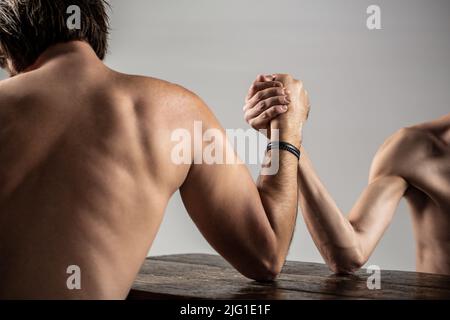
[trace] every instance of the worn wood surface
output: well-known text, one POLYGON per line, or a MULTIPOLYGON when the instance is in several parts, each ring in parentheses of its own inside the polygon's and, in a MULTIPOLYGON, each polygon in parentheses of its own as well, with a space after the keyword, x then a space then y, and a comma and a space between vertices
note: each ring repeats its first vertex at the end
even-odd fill
POLYGON ((190 254, 155 257, 147 259, 135 281, 128 299, 247 299, 251 300, 258 299, 266 300, 289 299, 297 300, 308 299, 450 299, 450 277, 438 275, 411 272, 391 271, 381 270, 381 290, 368 290, 367 285, 367 279, 370 275, 364 269, 352 276, 334 276, 324 264, 293 262, 287 262, 280 277, 273 283, 259 283, 248 279, 242 276, 229 265, 223 258, 214 255, 190 254))

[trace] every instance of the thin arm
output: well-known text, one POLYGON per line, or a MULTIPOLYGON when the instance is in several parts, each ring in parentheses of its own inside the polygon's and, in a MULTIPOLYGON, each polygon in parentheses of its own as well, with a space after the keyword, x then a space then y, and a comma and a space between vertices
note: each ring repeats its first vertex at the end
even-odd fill
POLYGON ((299 163, 299 193, 300 203, 305 221, 316 245, 331 270, 337 273, 350 273, 360 268, 366 263, 391 221, 401 199, 408 188, 408 184, 403 178, 396 176, 383 176, 373 180, 363 192, 346 219, 319 178, 305 150, 299 163))

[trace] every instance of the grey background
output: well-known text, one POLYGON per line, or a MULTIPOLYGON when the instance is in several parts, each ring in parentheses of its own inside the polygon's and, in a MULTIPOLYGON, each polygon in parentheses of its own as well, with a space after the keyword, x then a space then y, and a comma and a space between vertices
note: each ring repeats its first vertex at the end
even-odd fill
MULTIPOLYGON (((375 152, 385 139, 399 128, 436 118, 449 112, 450 92, 450 1, 350 0, 337 1, 333 0, 246 0, 112 0, 112 28, 110 54, 106 61, 108 65, 123 72, 153 76, 181 84, 199 94, 210 106, 225 128, 248 128, 242 118, 243 99, 250 84, 258 73, 290 73, 304 81, 311 95, 313 106, 310 122, 306 129, 305 144, 320 175, 343 211, 348 212, 366 184, 370 164, 375 152), (366 27, 366 8, 372 4, 381 5, 383 30, 369 31, 366 27)), ((150 255, 195 252, 213 252, 189 218, 177 194, 170 203, 163 224, 151 250, 150 255)), ((385 269, 414 270, 414 239, 406 205, 403 202, 392 224, 369 262, 385 269)), ((296 233, 288 259, 322 262, 301 217, 299 218, 296 233)), ((257 175, 258 167, 251 167, 253 174, 257 175)))

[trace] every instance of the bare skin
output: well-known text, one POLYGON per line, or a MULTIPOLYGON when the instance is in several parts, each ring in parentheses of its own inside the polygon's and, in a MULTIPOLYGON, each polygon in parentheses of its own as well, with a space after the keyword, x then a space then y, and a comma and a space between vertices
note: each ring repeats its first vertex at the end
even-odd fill
MULTIPOLYGON (((0 83, 0 298, 125 299, 156 235, 169 199, 178 189, 192 219, 212 246, 245 276, 264 281, 275 279, 283 266, 293 233, 297 211, 298 161, 292 154, 280 152, 280 169, 275 176, 262 176, 255 185, 246 166, 240 163, 225 165, 192 164, 193 154, 188 164, 180 165, 173 162, 170 154, 177 143, 170 139, 175 129, 185 129, 193 135, 194 121, 201 121, 205 130, 213 128, 224 131, 206 105, 192 93, 180 87, 157 79, 121 74, 106 67, 96 56, 90 46, 83 42, 72 42, 51 47, 26 71, 0 83), (70 264, 81 267, 81 290, 67 290, 67 268, 70 264)), ((295 99, 290 104, 289 116, 272 122, 272 129, 279 129, 281 139, 300 147, 301 134, 297 129, 305 119, 301 117, 304 106, 295 99)), ((288 88, 298 95, 302 89, 301 84, 285 76, 288 88)), ((279 103, 289 103, 288 95, 282 95, 279 103)), ((6 62, 12 76, 11 62, 6 62)), ((215 147, 226 149, 225 143, 215 147)))
MULTIPOLYGON (((299 194, 300 204, 306 224, 322 256, 332 270, 337 273, 350 273, 362 267, 367 261, 391 222, 400 201, 404 196, 410 206, 416 241, 416 271, 450 275, 450 114, 437 120, 401 130, 388 139, 378 152, 373 162, 368 184, 346 219, 314 170, 312 163, 304 149, 299 165, 299 194)), ((256 129, 264 128, 279 115, 257 119, 261 111, 254 110, 254 104, 262 102, 257 99, 251 103, 247 102, 245 119, 256 129)), ((259 91, 259 83, 255 82, 250 90, 250 95, 259 91)), ((266 99, 274 98, 269 95, 266 99)))

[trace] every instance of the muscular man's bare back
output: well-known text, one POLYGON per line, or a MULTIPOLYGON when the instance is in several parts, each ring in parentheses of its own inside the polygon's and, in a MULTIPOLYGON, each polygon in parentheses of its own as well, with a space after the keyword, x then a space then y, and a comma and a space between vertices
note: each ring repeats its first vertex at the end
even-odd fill
MULTIPOLYGON (((287 151, 277 154, 278 171, 270 175, 262 175, 256 185, 249 171, 229 146, 225 132, 206 105, 192 93, 175 85, 154 79, 121 74, 106 67, 87 43, 79 41, 56 44, 45 51, 33 66, 16 76, 0 83, 0 298, 125 298, 155 237, 170 197, 178 190, 190 216, 211 246, 245 276, 262 281, 273 280, 281 271, 292 239, 297 211, 297 158, 287 151), (226 155, 226 163, 203 161, 202 149, 212 144, 201 138, 200 145, 191 137, 214 131, 214 151, 226 155), (69 290, 67 269, 75 265, 81 269, 81 290, 69 290), (181 142, 173 139, 173 134, 183 134, 185 148, 181 163, 173 151, 181 142), (196 132, 195 122, 201 122, 201 133, 196 132), (194 161, 199 154, 202 161, 194 161)), ((290 102, 284 93, 278 98, 290 104, 290 109, 282 111, 287 115, 272 123, 282 141, 300 147, 301 135, 298 129, 303 121, 306 105, 297 98, 290 102)), ((285 75, 286 86, 299 95, 305 90, 301 83, 285 75)), ((270 162, 272 158, 270 151, 266 158, 270 162)))
POLYGON ((185 126, 187 114, 180 116, 180 106, 186 111, 193 100, 188 92, 176 86, 154 79, 122 75, 105 67, 86 44, 79 48, 83 53, 63 54, 54 48, 53 54, 62 54, 43 67, 0 83, 0 269, 0 297, 31 297, 110 298, 125 297, 155 236, 169 198, 176 191, 187 174, 188 166, 174 166, 170 160, 170 130, 185 126), (72 265, 79 265, 84 280, 80 291, 69 291, 66 286, 67 268, 72 265))

